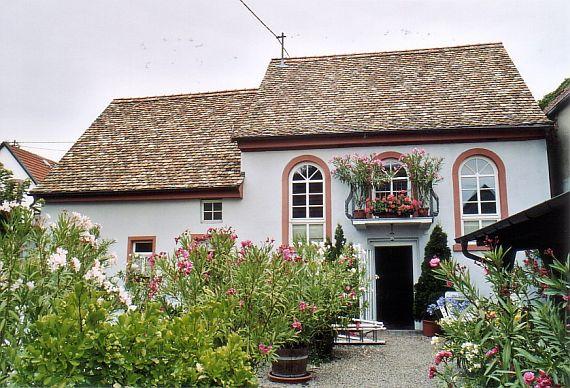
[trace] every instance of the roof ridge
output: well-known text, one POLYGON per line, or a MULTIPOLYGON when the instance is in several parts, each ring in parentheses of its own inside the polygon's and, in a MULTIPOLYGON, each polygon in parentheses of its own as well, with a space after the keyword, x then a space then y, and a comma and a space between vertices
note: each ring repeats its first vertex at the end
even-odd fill
MULTIPOLYGON (((335 54, 322 55, 318 56, 302 56, 285 58, 285 61, 295 61, 314 60, 332 58, 352 57, 353 58, 377 56, 400 55, 417 54, 444 51, 450 51, 470 49, 475 49, 483 47, 504 47, 503 42, 492 42, 488 43, 469 44, 454 46, 446 46, 431 48, 399 50, 359 53, 335 54)), ((282 58, 272 58, 271 61, 280 61, 282 58)))
POLYGON ((209 91, 193 93, 184 93, 168 95, 149 96, 137 97, 132 97, 116 98, 112 100, 112 103, 117 102, 126 102, 146 100, 175 99, 183 98, 200 97, 204 97, 216 95, 222 95, 243 94, 256 92, 259 88, 243 88, 241 89, 232 89, 216 91, 209 91))

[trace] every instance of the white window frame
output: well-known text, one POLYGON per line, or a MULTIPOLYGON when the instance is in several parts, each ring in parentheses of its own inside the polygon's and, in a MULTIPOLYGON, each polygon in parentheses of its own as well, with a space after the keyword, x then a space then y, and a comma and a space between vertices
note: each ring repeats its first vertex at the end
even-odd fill
MULTIPOLYGON (((501 211, 500 206, 501 194, 499 186, 498 169, 494 161, 487 157, 479 155, 474 155, 464 160, 459 167, 458 173, 459 189, 459 203, 461 215, 461 231, 463 236, 465 233, 465 227, 464 223, 467 221, 470 222, 478 221, 479 225, 478 229, 482 229, 484 221, 491 221, 496 222, 501 219, 501 211), (496 213, 481 213, 481 200, 479 179, 482 177, 489 177, 494 176, 495 203, 496 213), (463 177, 470 178, 476 178, 477 201, 478 213, 476 214, 464 214, 463 211, 464 204, 463 197, 463 177), (480 174, 478 170, 475 174, 464 174, 462 173, 464 165, 472 159, 482 159, 488 162, 493 170, 493 175, 489 174, 480 174)), ((491 201, 482 201, 485 202, 493 202, 491 201)))
MULTIPOLYGON (((305 225, 307 242, 310 242, 310 225, 321 225, 322 229, 322 242, 326 241, 326 199, 326 188, 325 175, 321 167, 315 163, 307 162, 301 162, 291 169, 288 180, 289 190, 289 201, 288 205, 289 211, 289 242, 293 243, 293 225, 305 225), (306 185, 305 195, 306 197, 306 205, 305 203, 307 217, 303 218, 293 218, 293 177, 299 168, 306 165, 315 167, 321 174, 322 179, 318 180, 313 180, 309 179, 304 181, 306 185), (318 218, 314 217, 312 218, 308 216, 309 208, 309 183, 322 183, 322 202, 323 216, 318 218)), ((296 181, 296 183, 300 183, 300 181, 296 181)))
POLYGON ((394 181, 406 181, 407 190, 406 191, 406 195, 411 196, 411 185, 408 173, 404 166, 398 159, 392 158, 387 158, 382 160, 383 163, 399 163, 406 173, 406 177, 395 177, 390 180, 390 192, 383 191, 379 191, 376 187, 373 187, 372 192, 372 198, 377 199, 384 195, 388 195, 391 194, 395 195, 401 191, 397 190, 394 190, 394 181))
POLYGON ((130 239, 130 256, 129 260, 130 262, 129 266, 132 266, 133 263, 140 267, 140 274, 148 274, 149 270, 148 265, 148 259, 155 253, 156 249, 156 238, 151 238, 140 238, 130 239), (135 246, 139 243, 150 243, 152 247, 152 252, 136 252, 135 246), (142 260, 138 260, 138 258, 145 258, 142 260))
POLYGON ((223 203, 222 199, 214 199, 210 200, 201 200, 200 210, 201 216, 201 222, 204 223, 222 223, 223 221, 223 203), (204 217, 206 212, 204 204, 212 204, 212 210, 208 210, 208 213, 212 213, 212 219, 214 215, 214 213, 221 213, 221 219, 217 220, 213 219, 211 220, 204 219, 206 218, 204 217), (213 210, 213 204, 215 204, 218 203, 221 205, 221 209, 222 210, 218 211, 213 210))

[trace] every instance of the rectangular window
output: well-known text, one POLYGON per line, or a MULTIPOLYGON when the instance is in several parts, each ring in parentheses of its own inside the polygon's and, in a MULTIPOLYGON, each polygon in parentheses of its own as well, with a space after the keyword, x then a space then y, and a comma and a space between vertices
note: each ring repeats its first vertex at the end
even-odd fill
POLYGON ((155 253, 156 245, 156 236, 138 236, 136 237, 129 237, 128 242, 128 271, 134 273, 147 274, 149 271, 148 260, 151 255, 155 253))
POLYGON ((211 223, 218 222, 222 222, 222 200, 202 200, 202 222, 211 223))

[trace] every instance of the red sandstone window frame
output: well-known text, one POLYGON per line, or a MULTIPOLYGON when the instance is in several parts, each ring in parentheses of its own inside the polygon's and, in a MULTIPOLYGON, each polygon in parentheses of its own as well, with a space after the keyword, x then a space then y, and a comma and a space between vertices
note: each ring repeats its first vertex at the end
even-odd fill
POLYGON ((291 206, 290 199, 290 178, 291 172, 299 165, 305 163, 313 164, 321 169, 324 183, 324 226, 325 224, 324 238, 331 238, 332 234, 332 221, 331 198, 331 174, 328 165, 321 159, 313 155, 304 155, 293 158, 285 167, 282 174, 282 225, 282 234, 281 239, 283 244, 290 244, 290 210, 291 206))
MULTIPOLYGON (((493 162, 497 171, 498 193, 499 220, 508 217, 508 197, 506 181, 506 169, 504 164, 500 157, 494 152, 490 150, 482 148, 474 148, 465 151, 458 156, 455 161, 452 168, 453 194, 454 208, 455 238, 462 236, 462 215, 461 208, 460 177, 460 168, 467 159, 478 156, 486 158, 493 162)), ((468 250, 487 250, 484 247, 468 246, 468 250)), ((462 251, 460 244, 456 244, 452 247, 454 251, 462 251)))

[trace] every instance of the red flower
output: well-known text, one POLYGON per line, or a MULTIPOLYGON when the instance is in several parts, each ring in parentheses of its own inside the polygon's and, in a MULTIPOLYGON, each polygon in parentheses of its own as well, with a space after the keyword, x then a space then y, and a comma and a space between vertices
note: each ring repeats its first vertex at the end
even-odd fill
POLYGON ((429 379, 433 379, 436 375, 437 373, 437 369, 434 365, 430 366, 428 373, 428 377, 429 379))
POLYGON ((267 346, 264 344, 259 344, 258 348, 261 353, 265 355, 267 355, 272 349, 272 345, 267 346))
POLYGON ((436 365, 439 365, 442 361, 446 361, 452 357, 453 356, 452 352, 448 351, 439 351, 436 355, 434 361, 436 365))

